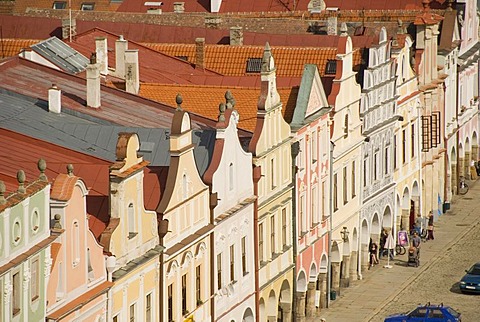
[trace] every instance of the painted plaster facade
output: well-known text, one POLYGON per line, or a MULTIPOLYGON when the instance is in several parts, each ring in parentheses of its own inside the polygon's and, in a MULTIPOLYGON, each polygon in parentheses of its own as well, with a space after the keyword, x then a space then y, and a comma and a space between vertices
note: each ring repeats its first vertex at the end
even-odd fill
POLYGON ((109 290, 107 308, 108 312, 107 321, 124 321, 133 317, 141 321, 159 321, 159 259, 160 249, 157 228, 157 216, 155 212, 145 210, 143 202, 143 181, 144 169, 148 164, 142 157, 137 154, 139 147, 139 140, 137 134, 127 133, 119 133, 116 152, 117 162, 112 165, 110 171, 110 221, 107 227, 100 237, 100 242, 104 247, 104 251, 112 255, 108 257, 106 266, 109 280, 114 282, 113 287, 109 290))
POLYGON ((283 318, 286 322, 291 321, 291 314, 293 270, 292 231, 292 164, 290 126, 284 120, 281 112, 282 106, 276 85, 276 68, 270 48, 267 42, 263 53, 261 72, 261 89, 258 104, 257 121, 255 130, 248 149, 253 155, 255 192, 258 197, 257 210, 255 217, 255 244, 258 245, 256 265, 258 272, 257 280, 258 294, 256 301, 258 305, 257 321, 276 321, 283 318))
POLYGON ((298 145, 298 154, 295 160, 295 198, 296 202, 295 213, 296 228, 294 237, 296 262, 296 285, 294 305, 296 315, 301 318, 305 316, 312 317, 316 315, 317 307, 326 308, 326 288, 328 264, 328 238, 329 190, 329 145, 330 133, 328 113, 330 109, 316 65, 306 65, 301 83, 293 118, 290 124, 294 142, 298 145))
POLYGON ((2 292, 0 299, 0 321, 5 322, 32 321, 36 322, 45 321, 46 305, 46 286, 49 279, 51 266, 50 251, 50 244, 58 235, 61 231, 52 235, 50 231, 49 212, 50 185, 45 176, 26 181, 25 173, 21 170, 17 172, 18 189, 4 196, 5 190, 4 182, 0 182, 0 270, 0 288, 2 292))
POLYGON ((331 248, 329 253, 331 265, 331 279, 330 290, 335 290, 339 295, 341 287, 346 287, 350 278, 354 279, 358 278, 354 272, 358 271, 357 265, 362 262, 358 252, 365 255, 368 244, 368 235, 361 236, 358 227, 360 211, 360 179, 357 174, 361 172, 361 148, 364 139, 361 132, 360 107, 361 89, 356 80, 356 74, 353 70, 353 50, 351 38, 347 35, 345 22, 341 27, 341 34, 338 42, 336 72, 328 102, 333 108, 330 114, 332 123, 330 132, 333 158, 331 162, 333 166, 330 186, 332 198, 331 220, 331 248), (344 242, 340 233, 346 229, 349 233, 344 242), (360 236, 362 237, 360 251, 358 248, 360 236))
POLYGON ((244 151, 240 143, 237 131, 237 125, 240 117, 234 106, 234 100, 230 92, 225 93, 226 103, 221 103, 216 135, 216 141, 211 164, 203 176, 204 180, 210 187, 211 192, 218 202, 213 211, 213 218, 215 226, 213 234, 212 256, 214 265, 211 267, 215 298, 213 321, 246 321, 253 322, 256 310, 255 299, 255 272, 254 253, 255 249, 253 237, 254 207, 255 198, 253 188, 252 154, 244 151))
MULTIPOLYGON (((162 313, 161 320, 166 321, 182 321, 190 317, 197 321, 206 321, 211 319, 211 302, 214 298, 210 276, 211 268, 210 256, 212 231, 213 226, 210 219, 210 198, 208 186, 203 183, 196 167, 193 151, 190 116, 179 107, 174 114, 170 138, 170 163, 165 190, 157 210, 158 214, 169 223, 169 231, 163 239, 162 244, 165 248, 163 259, 161 264, 162 276, 162 313)), ((179 96, 176 101, 182 104, 179 96)))
POLYGON ((103 247, 99 245, 93 234, 89 229, 86 205, 87 188, 81 179, 73 175, 73 167, 69 166, 69 174, 59 174, 52 185, 50 208, 51 220, 54 224, 54 228, 61 227, 65 230, 52 246, 52 256, 53 262, 51 274, 47 290, 47 321, 75 321, 79 319, 83 321, 106 321, 107 301, 107 292, 113 283, 107 281, 107 273, 103 251, 103 247))
MULTIPOLYGON (((394 179, 394 170, 395 142, 394 135, 396 123, 399 118, 397 114, 394 62, 391 58, 391 42, 387 37, 387 32, 384 27, 380 30, 378 43, 373 44, 370 48, 365 49, 368 53, 368 64, 363 72, 363 85, 360 112, 363 122, 362 131, 365 138, 362 148, 362 180, 361 199, 362 207, 360 215, 361 235, 363 246, 369 242, 370 238, 379 246, 382 227, 391 231, 395 223, 395 195, 396 183, 394 179)), ((362 272, 368 267, 368 254, 362 251, 362 272)), ((418 130, 414 127, 407 129, 412 131, 412 149, 416 149, 417 145, 414 139, 418 130)), ((417 152, 412 153, 413 157, 419 157, 417 152)))

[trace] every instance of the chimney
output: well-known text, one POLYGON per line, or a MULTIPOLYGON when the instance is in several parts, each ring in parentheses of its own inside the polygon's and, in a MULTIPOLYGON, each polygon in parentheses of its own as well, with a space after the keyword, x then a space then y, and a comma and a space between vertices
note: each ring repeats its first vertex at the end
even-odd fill
POLYGON ((73 19, 65 18, 67 19, 62 19, 62 35, 63 39, 69 39, 71 35, 71 37, 77 36, 76 35, 76 21, 77 20, 73 19))
POLYGON ((139 90, 139 73, 138 52, 138 48, 133 50, 126 50, 125 55, 125 71, 126 91, 134 94, 138 94, 139 90))
POLYGON ((329 16, 327 22, 327 34, 330 35, 337 35, 337 17, 335 16, 329 16))
POLYGON ((61 113, 61 90, 55 85, 57 84, 52 84, 52 86, 48 91, 48 108, 50 112, 57 113, 61 113))
POLYGON ((243 28, 241 27, 230 27, 230 45, 233 46, 242 46, 243 44, 243 28))
POLYGON ((108 74, 108 55, 107 38, 103 37, 98 37, 95 39, 97 63, 99 63, 100 72, 103 76, 108 74))
POLYGON ((204 69, 205 51, 205 38, 196 38, 195 42, 196 44, 196 53, 195 68, 202 69, 204 69))
POLYGON ((184 4, 185 6, 185 2, 175 2, 173 3, 174 9, 174 13, 184 13, 185 9, 184 4))
POLYGON ((96 57, 93 53, 90 59, 90 64, 88 64, 86 69, 87 87, 87 106, 90 107, 97 108, 101 106, 100 99, 100 75, 99 64, 96 63, 96 57))
POLYGON ((120 38, 116 41, 115 48, 116 52, 115 53, 116 58, 115 75, 123 79, 125 78, 125 51, 126 51, 128 47, 128 43, 123 37, 123 35, 120 35, 120 38))

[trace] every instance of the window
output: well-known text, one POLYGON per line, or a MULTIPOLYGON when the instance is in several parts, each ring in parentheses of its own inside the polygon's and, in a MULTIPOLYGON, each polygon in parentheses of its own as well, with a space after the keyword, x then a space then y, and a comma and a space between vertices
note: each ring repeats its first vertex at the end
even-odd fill
POLYGON ((217 289, 219 289, 219 291, 222 287, 222 255, 221 253, 217 255, 217 289))
POLYGON ((145 322, 151 322, 152 320, 152 296, 151 294, 147 294, 146 298, 145 315, 145 322))
POLYGON ((334 211, 338 210, 338 206, 337 185, 337 174, 334 174, 333 183, 333 203, 334 211))
POLYGON ((34 301, 39 298, 39 262, 38 258, 34 260, 33 259, 31 266, 31 278, 30 282, 31 286, 31 300, 34 301))
POLYGON ((13 241, 14 245, 18 245, 20 243, 21 237, 21 226, 19 221, 18 220, 14 222, 13 229, 13 241))
POLYGON ((135 303, 131 305, 130 304, 129 315, 129 321, 131 322, 135 322, 135 312, 136 306, 135 308, 135 303))
POLYGON ((276 173, 275 168, 276 170, 275 158, 272 158, 270 161, 270 176, 271 188, 272 190, 276 188, 277 184, 276 183, 276 173))
POLYGON ((433 308, 435 309, 430 309, 429 312, 428 317, 430 318, 439 319, 443 319, 445 318, 443 313, 442 313, 441 309, 437 309, 433 308))
POLYGON ((284 249, 286 248, 287 244, 287 208, 282 208, 282 245, 284 249))
POLYGON ((246 238, 244 235, 241 240, 241 245, 242 267, 242 271, 243 275, 246 275, 248 273, 247 270, 247 266, 246 257, 247 259, 246 252, 246 238))
POLYGON ((182 275, 182 315, 188 314, 187 313, 187 274, 183 274, 185 275, 182 275))
POLYGON ((317 133, 315 130, 312 134, 311 147, 311 153, 312 163, 316 162, 317 160, 317 133))
POLYGON ((34 234, 38 232, 39 227, 40 223, 39 213, 38 210, 35 210, 32 215, 31 219, 31 223, 32 229, 34 233, 34 234))
POLYGON ((188 198, 188 182, 186 174, 184 174, 182 178, 182 192, 183 198, 184 200, 188 198))
POLYGON ((172 322, 173 320, 173 284, 170 284, 167 289, 167 298, 168 314, 167 312, 168 318, 168 322, 172 322))
POLYGON ((406 147, 407 143, 406 138, 406 131, 404 128, 402 131, 402 163, 404 164, 406 161, 406 147))
POLYGON ((275 236, 275 218, 273 215, 270 219, 271 232, 270 237, 271 251, 273 257, 276 251, 275 236))
POLYGON ((84 11, 90 11, 94 10, 94 3, 82 3, 81 6, 81 10, 84 11))
POLYGON ((299 229, 300 235, 303 235, 303 232, 306 231, 306 220, 304 210, 305 212, 305 197, 303 193, 300 197, 299 204, 299 216, 298 220, 299 224, 299 229))
POLYGON ((118 322, 119 320, 119 315, 117 315, 113 317, 113 322, 118 322))
POLYGON ((397 135, 394 135, 393 140, 393 148, 394 152, 393 153, 393 166, 395 170, 397 167, 397 135))
POLYGON ((201 295, 201 265, 197 265, 199 266, 196 266, 196 276, 195 280, 196 286, 196 301, 198 307, 202 302, 201 295))
POLYGON ((363 186, 366 187, 367 185, 368 177, 367 173, 368 169, 368 158, 365 158, 363 162, 363 186))
POLYGON ((263 223, 260 223, 259 226, 259 258, 260 262, 264 261, 264 252, 263 247, 264 245, 263 227, 263 223))
MULTIPOLYGON (((321 202, 322 204, 321 203, 322 216, 326 216, 325 210, 326 198, 326 182, 324 181, 322 181, 321 202)), ((324 221, 324 218, 323 219, 324 221)))
POLYGON ((91 261, 90 250, 91 249, 87 248, 87 262, 88 278, 89 282, 93 281, 94 279, 94 274, 93 267, 91 265, 91 261))
POLYGON ((310 224, 312 228, 318 221, 317 218, 317 211, 318 207, 317 203, 318 201, 317 190, 317 186, 315 185, 316 186, 312 187, 311 198, 312 202, 311 203, 311 213, 310 224))
POLYGON ((135 219, 135 213, 134 206, 131 202, 128 207, 128 215, 127 213, 128 221, 128 231, 129 229, 128 235, 128 239, 132 239, 133 238, 137 235, 135 219))
POLYGON ((355 175, 355 161, 352 162, 351 177, 351 195, 353 199, 356 195, 356 189, 355 184, 356 186, 355 175))
POLYGON ((389 171, 389 167, 390 151, 389 153, 390 148, 391 147, 387 146, 385 148, 385 156, 384 161, 385 159, 384 171, 385 175, 388 175, 389 171))
POLYGON ((344 138, 347 138, 348 137, 349 127, 349 119, 348 115, 349 114, 345 115, 344 124, 344 138))
POLYGON ((328 60, 326 66, 325 70, 325 74, 331 74, 329 75, 336 74, 336 60, 328 60))
POLYGON ((53 4, 53 9, 57 10, 62 9, 66 9, 67 5, 66 1, 55 1, 53 4))
POLYGON ((378 165, 379 154, 377 150, 374 154, 374 162, 373 171, 374 181, 378 180, 378 171, 379 163, 378 165))
POLYGON ((235 263, 234 258, 235 254, 234 245, 231 245, 230 248, 230 282, 233 282, 235 279, 235 263))
POLYGON ((18 272, 13 275, 12 280, 12 288, 13 286, 12 293, 12 302, 11 300, 12 306, 12 312, 13 316, 15 316, 20 313, 21 303, 21 293, 20 276, 20 272, 18 272))
POLYGON ((73 225, 73 233, 72 238, 73 238, 72 243, 73 251, 73 266, 76 267, 80 262, 80 233, 79 222, 74 220, 73 225))
POLYGON ((229 190, 232 191, 234 187, 234 170, 233 163, 230 163, 229 168, 229 190))
POLYGON ((347 184, 348 186, 347 177, 347 169, 345 166, 343 169, 343 204, 345 205, 348 201, 348 197, 347 184))
POLYGON ((261 72, 262 60, 262 58, 248 58, 247 62, 246 71, 248 73, 257 73, 261 72))
POLYGON ((411 158, 414 158, 415 156, 415 124, 412 124, 411 127, 411 158))

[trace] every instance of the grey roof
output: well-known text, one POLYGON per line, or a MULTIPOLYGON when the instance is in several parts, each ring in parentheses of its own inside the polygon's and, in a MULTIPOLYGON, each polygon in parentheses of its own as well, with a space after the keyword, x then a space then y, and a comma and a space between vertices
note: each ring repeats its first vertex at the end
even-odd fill
POLYGON ((52 37, 31 46, 31 49, 40 55, 44 58, 63 70, 70 73, 75 74, 79 73, 85 70, 89 62, 87 58, 61 40, 55 37, 52 37))
MULTIPOLYGON (((168 166, 170 162, 169 143, 169 129, 132 127, 121 126, 90 117, 85 118, 65 113, 56 114, 48 111, 47 102, 35 99, 0 88, 0 127, 14 131, 93 156, 112 161, 116 159, 115 155, 118 132, 133 132, 138 134, 141 143, 140 152, 145 160, 149 161, 151 166, 168 166)), ((195 147, 194 152, 197 167, 201 176, 205 172, 210 162, 215 142, 216 131, 212 129, 206 130, 193 130, 192 140, 195 147)))

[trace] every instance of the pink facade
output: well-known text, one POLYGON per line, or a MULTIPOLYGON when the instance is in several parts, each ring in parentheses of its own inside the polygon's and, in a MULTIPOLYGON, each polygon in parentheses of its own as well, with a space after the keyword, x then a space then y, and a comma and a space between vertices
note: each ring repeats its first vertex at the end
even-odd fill
POLYGON ((52 267, 50 279, 47 289, 47 320, 52 321, 60 320, 65 321, 75 320, 80 318, 84 321, 96 321, 100 318, 106 319, 106 300, 107 292, 112 283, 107 281, 105 262, 105 258, 103 254, 103 247, 98 244, 93 234, 88 227, 88 215, 86 211, 86 196, 88 192, 83 181, 71 173, 58 175, 52 187, 51 199, 51 214, 53 221, 54 229, 64 229, 63 233, 52 246, 52 267))

